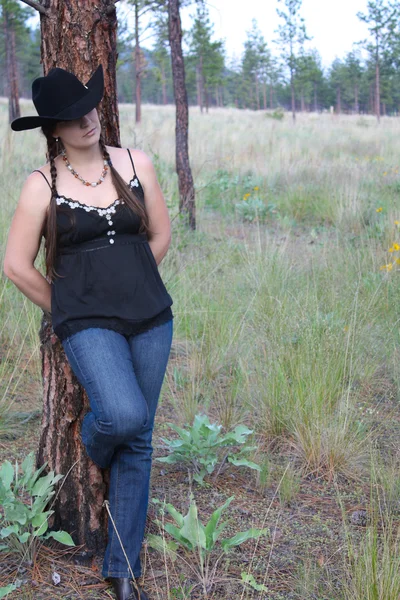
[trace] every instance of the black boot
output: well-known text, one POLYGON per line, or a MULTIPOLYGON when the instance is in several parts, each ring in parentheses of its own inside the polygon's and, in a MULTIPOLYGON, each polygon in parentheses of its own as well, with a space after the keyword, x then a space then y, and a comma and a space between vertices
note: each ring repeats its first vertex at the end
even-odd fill
POLYGON ((149 600, 149 598, 145 592, 141 588, 138 584, 133 582, 131 578, 108 577, 107 579, 112 583, 113 589, 116 595, 116 600, 149 600))

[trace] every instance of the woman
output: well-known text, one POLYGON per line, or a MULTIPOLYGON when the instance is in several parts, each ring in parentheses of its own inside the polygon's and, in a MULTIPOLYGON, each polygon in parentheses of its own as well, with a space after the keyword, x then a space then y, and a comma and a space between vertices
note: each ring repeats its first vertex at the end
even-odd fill
POLYGON ((167 252, 171 237, 168 211, 150 159, 142 151, 106 146, 103 140, 97 107, 104 93, 103 69, 100 65, 85 86, 71 73, 57 67, 32 83, 32 98, 39 115, 18 118, 10 125, 15 132, 40 126, 47 140, 48 163, 31 173, 24 183, 8 236, 4 266, 4 272, 28 298, 52 316, 53 329, 60 340, 72 369, 88 396, 91 410, 83 418, 81 434, 88 455, 100 468, 110 468, 108 538, 102 573, 112 584, 118 600, 147 600, 148 596, 135 580, 142 575, 140 557, 147 513, 152 450, 151 442, 156 408, 170 352, 173 332, 172 300, 159 274, 157 266, 167 252), (46 278, 33 267, 43 234, 45 238, 46 278))

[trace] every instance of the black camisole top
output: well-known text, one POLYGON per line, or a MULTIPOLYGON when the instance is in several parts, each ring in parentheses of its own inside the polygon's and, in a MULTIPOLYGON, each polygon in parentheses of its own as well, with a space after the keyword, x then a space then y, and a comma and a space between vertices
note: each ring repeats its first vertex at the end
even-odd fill
MULTIPOLYGON (((129 208, 122 199, 117 199, 105 209, 91 206, 57 194, 57 250, 55 270, 62 277, 56 277, 51 284, 51 308, 53 330, 61 342, 73 334, 86 328, 97 327, 114 330, 126 336, 136 335, 173 319, 171 307, 173 301, 159 273, 157 264, 145 234, 139 233, 140 217, 129 208)), ((144 192, 136 173, 131 154, 128 148, 134 175, 128 185, 134 189, 139 200, 144 203, 144 192)), ((46 180, 51 190, 51 185, 42 171, 38 170, 46 180)))

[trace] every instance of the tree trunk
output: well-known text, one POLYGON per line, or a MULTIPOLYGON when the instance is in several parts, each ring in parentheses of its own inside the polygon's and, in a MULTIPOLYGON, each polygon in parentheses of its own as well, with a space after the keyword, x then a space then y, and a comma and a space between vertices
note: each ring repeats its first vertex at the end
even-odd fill
POLYGON ((295 100, 295 96, 294 81, 294 77, 293 70, 291 70, 291 94, 292 114, 292 118, 294 123, 296 119, 295 100))
POLYGON ((267 89, 266 82, 264 79, 263 86, 263 104, 264 110, 267 110, 267 89))
POLYGON ((167 86, 165 70, 165 66, 163 64, 161 70, 162 86, 162 90, 163 104, 166 105, 167 105, 168 102, 167 97, 167 86))
POLYGON ((270 100, 270 108, 273 109, 273 88, 271 82, 269 86, 270 100))
POLYGON ((179 211, 185 213, 189 225, 191 229, 196 229, 195 200, 195 194, 192 174, 189 160, 188 139, 189 119, 187 93, 185 83, 185 70, 182 49, 182 34, 179 4, 179 0, 168 0, 168 13, 169 39, 171 50, 171 56, 174 92, 176 107, 176 166, 178 177, 179 192, 180 196, 179 211))
POLYGON ((197 81, 197 93, 198 103, 200 110, 201 114, 203 111, 203 97, 202 76, 202 59, 200 56, 200 61, 196 69, 197 81))
POLYGON ((210 112, 209 111, 209 94, 208 85, 204 85, 205 104, 206 109, 206 113, 210 112))
POLYGON ((305 112, 305 104, 304 95, 303 91, 301 91, 301 112, 305 112))
POLYGON ((339 85, 337 88, 337 114, 341 114, 341 89, 339 85))
POLYGON ((317 98, 317 84, 318 83, 314 82, 314 110, 316 113, 318 109, 317 98))
POLYGON ((354 103, 355 113, 358 114, 359 112, 359 89, 357 84, 355 84, 354 93, 355 105, 354 103))
POLYGON ((139 0, 136 0, 135 3, 135 68, 135 108, 136 106, 135 115, 135 122, 140 124, 141 120, 141 53, 139 37, 139 5, 138 7, 139 0))
MULTIPOLYGON (((48 461, 48 469, 68 476, 57 485, 62 489, 55 497, 53 521, 52 526, 70 532, 76 544, 84 544, 89 554, 97 554, 104 550, 107 528, 107 515, 102 506, 108 479, 108 471, 99 469, 88 457, 78 435, 83 417, 89 409, 86 393, 75 378, 59 340, 52 330, 51 325, 44 315, 40 331, 43 383, 43 409, 40 439, 36 460, 37 467, 48 461)), ((116 11, 110 9, 109 0, 86 0, 84 4, 79 0, 44 0, 40 12, 41 38, 41 59, 44 75, 56 65, 76 74, 79 79, 86 83, 99 63, 103 64, 105 90, 99 111, 99 115, 106 144, 120 147, 119 128, 119 118, 116 89, 116 11)))
POLYGON ((10 95, 10 101, 12 112, 12 119, 19 118, 20 116, 19 94, 18 87, 18 74, 16 56, 15 29, 11 23, 10 34, 11 41, 10 64, 11 69, 10 76, 11 74, 10 87, 11 92, 10 95))
POLYGON ((259 86, 259 82, 257 74, 255 77, 256 101, 256 104, 257 110, 260 110, 260 105, 259 86))
POLYGON ((8 101, 9 123, 21 116, 20 111, 18 85, 18 77, 16 56, 15 31, 12 16, 8 9, 3 6, 3 22, 5 45, 5 69, 7 89, 8 101))
POLYGON ((12 114, 11 91, 11 71, 10 46, 11 48, 10 38, 9 23, 8 14, 7 10, 3 9, 3 26, 5 46, 5 70, 6 74, 5 89, 5 93, 9 99, 8 106, 9 124, 13 121, 12 114))
POLYGON ((377 56, 376 65, 376 71, 375 92, 375 111, 378 123, 380 122, 380 74, 379 59, 377 56))
POLYGON ((372 83, 369 87, 369 113, 372 114, 374 113, 374 92, 373 85, 372 83))

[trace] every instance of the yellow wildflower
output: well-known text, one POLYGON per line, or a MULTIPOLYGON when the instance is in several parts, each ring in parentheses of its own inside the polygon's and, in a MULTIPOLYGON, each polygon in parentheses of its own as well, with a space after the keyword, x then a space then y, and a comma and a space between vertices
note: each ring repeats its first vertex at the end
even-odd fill
POLYGON ((392 253, 394 250, 394 248, 392 247, 388 249, 388 252, 392 253))
POLYGON ((400 258, 396 258, 395 261, 397 264, 400 264, 400 258))
POLYGON ((376 209, 376 212, 382 212, 383 208, 381 207, 380 207, 376 209))
POLYGON ((400 250, 400 245, 396 243, 393 243, 393 249, 396 251, 400 250))
POLYGON ((387 172, 384 172, 383 175, 386 176, 387 174, 387 172))
POLYGON ((243 197, 244 200, 247 200, 249 198, 251 194, 250 193, 246 193, 243 197))
POLYGON ((392 270, 393 264, 391 263, 384 265, 380 267, 380 270, 385 270, 389 271, 392 270))
POLYGON ((394 222, 395 225, 400 225, 400 221, 397 220, 395 221, 394 222))
POLYGON ((257 187, 256 185, 253 189, 256 191, 260 190, 259 189, 258 185, 257 187))

